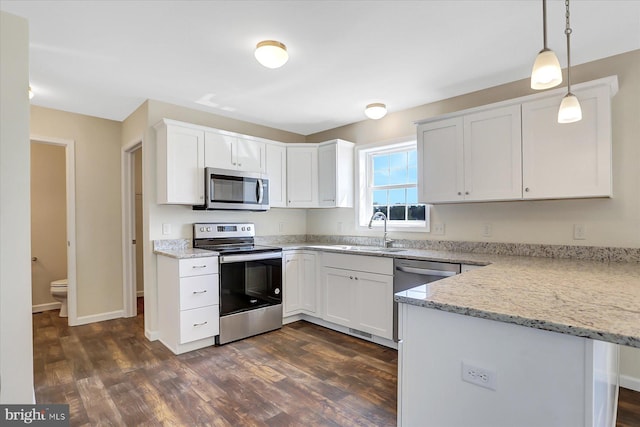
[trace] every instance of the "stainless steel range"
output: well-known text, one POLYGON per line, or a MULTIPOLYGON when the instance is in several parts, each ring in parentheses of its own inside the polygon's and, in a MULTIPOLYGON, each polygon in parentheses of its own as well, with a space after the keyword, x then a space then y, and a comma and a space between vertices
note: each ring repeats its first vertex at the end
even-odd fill
POLYGON ((277 247, 254 245, 255 227, 253 223, 194 223, 193 228, 193 247, 219 252, 220 298, 220 333, 216 340, 216 344, 223 344, 282 327, 282 249, 277 247))

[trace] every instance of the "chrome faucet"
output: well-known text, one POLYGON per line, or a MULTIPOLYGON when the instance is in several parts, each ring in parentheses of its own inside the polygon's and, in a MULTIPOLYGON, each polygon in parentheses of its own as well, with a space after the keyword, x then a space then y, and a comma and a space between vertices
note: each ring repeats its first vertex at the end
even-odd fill
POLYGON ((381 218, 384 220, 384 230, 383 243, 383 247, 388 248, 394 240, 388 238, 387 227, 387 217, 383 212, 379 211, 376 211, 372 216, 369 222, 368 227, 370 230, 372 227, 372 222, 381 218))

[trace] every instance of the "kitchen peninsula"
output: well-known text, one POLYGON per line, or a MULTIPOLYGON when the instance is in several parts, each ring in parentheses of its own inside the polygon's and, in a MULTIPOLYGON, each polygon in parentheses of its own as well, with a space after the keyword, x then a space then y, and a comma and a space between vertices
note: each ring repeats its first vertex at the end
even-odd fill
POLYGON ((411 426, 429 419, 429 426, 615 426, 618 381, 618 344, 640 348, 640 264, 519 257, 498 257, 489 266, 396 294, 395 300, 400 303, 401 343, 399 347, 399 396, 398 413, 399 425, 411 426), (443 402, 455 400, 456 412, 443 402))

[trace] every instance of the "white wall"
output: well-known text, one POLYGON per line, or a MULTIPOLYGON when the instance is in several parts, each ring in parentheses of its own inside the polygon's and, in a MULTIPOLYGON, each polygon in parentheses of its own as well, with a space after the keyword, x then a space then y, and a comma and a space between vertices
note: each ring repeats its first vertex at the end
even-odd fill
POLYGON ((0 110, 0 345, 0 403, 34 403, 33 371, 32 322, 31 312, 30 227, 29 177, 30 165, 28 74, 28 25, 25 19, 0 11, 0 110))

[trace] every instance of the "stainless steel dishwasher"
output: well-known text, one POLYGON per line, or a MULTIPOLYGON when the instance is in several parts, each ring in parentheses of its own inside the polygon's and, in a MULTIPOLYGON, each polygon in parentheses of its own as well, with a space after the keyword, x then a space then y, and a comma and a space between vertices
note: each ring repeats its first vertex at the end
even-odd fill
MULTIPOLYGON (((458 263, 451 263, 394 258, 394 269, 393 290, 394 294, 398 292, 404 291, 423 284, 429 283, 461 273, 461 265, 458 263)), ((393 309, 393 337, 394 341, 398 342, 398 304, 394 300, 393 309)))

